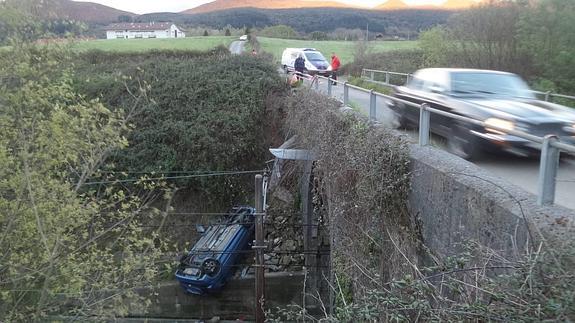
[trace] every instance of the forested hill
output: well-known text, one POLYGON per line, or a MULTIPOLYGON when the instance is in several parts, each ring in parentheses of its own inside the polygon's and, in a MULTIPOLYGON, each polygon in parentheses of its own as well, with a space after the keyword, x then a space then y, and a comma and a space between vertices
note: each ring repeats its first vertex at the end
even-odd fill
POLYGON ((268 9, 242 8, 197 14, 156 13, 139 16, 137 20, 141 22, 158 21, 172 21, 190 26, 201 26, 221 29, 229 25, 236 28, 249 27, 263 27, 275 25, 287 25, 301 32, 326 31, 332 31, 337 28, 365 29, 369 23, 369 31, 384 32, 392 30, 407 30, 417 32, 445 22, 455 11, 441 10, 412 10, 376 11, 353 9, 329 8, 283 9, 270 10, 268 9))

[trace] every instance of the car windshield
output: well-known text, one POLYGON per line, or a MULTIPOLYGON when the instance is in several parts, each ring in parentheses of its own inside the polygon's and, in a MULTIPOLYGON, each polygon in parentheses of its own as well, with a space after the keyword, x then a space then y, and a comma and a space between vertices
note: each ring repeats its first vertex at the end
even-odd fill
POLYGON ((451 74, 452 90, 454 94, 462 95, 473 94, 506 96, 528 98, 535 98, 533 93, 521 78, 512 74, 489 73, 483 72, 455 72, 451 74))
POLYGON ((320 53, 318 52, 305 52, 305 54, 306 58, 310 61, 326 61, 325 57, 320 53))

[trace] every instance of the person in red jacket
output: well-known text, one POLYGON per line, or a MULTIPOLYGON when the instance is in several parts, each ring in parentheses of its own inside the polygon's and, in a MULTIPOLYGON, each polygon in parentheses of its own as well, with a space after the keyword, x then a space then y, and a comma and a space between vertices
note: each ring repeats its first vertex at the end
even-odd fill
MULTIPOLYGON (((332 57, 331 55, 332 62, 331 60, 332 74, 332 78, 333 80, 337 80, 337 77, 338 71, 341 65, 339 58, 336 56, 335 52, 332 52, 332 57)), ((333 81, 333 85, 337 85, 337 83, 333 81)))

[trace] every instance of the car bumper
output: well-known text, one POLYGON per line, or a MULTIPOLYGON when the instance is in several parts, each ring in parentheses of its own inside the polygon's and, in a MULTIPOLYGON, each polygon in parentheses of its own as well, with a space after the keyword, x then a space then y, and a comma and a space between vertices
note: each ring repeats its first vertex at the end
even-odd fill
MULTIPOLYGON (((485 133, 473 130, 472 129, 471 133, 483 140, 484 145, 488 145, 484 148, 495 148, 506 151, 519 156, 530 156, 539 153, 542 148, 542 144, 519 137, 510 135, 504 135, 489 133, 485 133)), ((575 136, 562 136, 558 138, 560 142, 573 145, 575 144, 575 136)))
POLYGON ((181 286, 187 293, 198 295, 202 295, 212 290, 220 289, 223 285, 217 277, 208 279, 204 276, 200 278, 193 276, 183 275, 178 271, 175 275, 181 286))

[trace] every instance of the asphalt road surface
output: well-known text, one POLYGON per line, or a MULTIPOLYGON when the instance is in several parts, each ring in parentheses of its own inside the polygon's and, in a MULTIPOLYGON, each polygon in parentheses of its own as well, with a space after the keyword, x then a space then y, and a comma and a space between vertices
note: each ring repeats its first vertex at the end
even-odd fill
MULTIPOLYGON (((489 155, 474 163, 480 167, 489 171, 493 174, 536 195, 539 170, 539 160, 536 158, 522 158, 509 155, 489 155)), ((569 157, 561 160, 557 177, 556 194, 555 203, 571 209, 575 209, 575 158, 569 157)), ((349 88, 349 97, 350 105, 355 109, 369 116, 369 94, 362 91, 349 88)), ((395 120, 394 114, 386 105, 383 98, 377 96, 376 105, 376 119, 385 125, 393 127, 395 120)), ((343 84, 332 87, 332 97, 336 98, 343 101, 343 84)), ((431 145, 445 149, 445 140, 434 135, 431 139, 431 145)), ((327 94, 327 81, 319 79, 319 92, 327 94)), ((413 142, 417 142, 418 138, 417 130, 407 132, 413 140, 413 142)))
POLYGON ((242 54, 244 50, 245 41, 241 41, 237 40, 238 41, 233 41, 230 45, 229 49, 232 54, 242 54))

